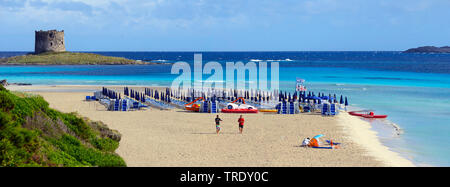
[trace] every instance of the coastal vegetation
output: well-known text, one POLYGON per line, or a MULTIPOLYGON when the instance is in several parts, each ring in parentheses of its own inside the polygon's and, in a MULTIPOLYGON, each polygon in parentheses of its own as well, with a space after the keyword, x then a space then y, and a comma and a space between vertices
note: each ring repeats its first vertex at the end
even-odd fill
POLYGON ((110 129, 102 123, 93 121, 81 117, 75 113, 63 113, 49 107, 49 104, 42 97, 18 92, 11 92, 0 85, 0 167, 43 166, 98 166, 102 167, 121 166, 126 166, 124 160, 114 152, 118 147, 121 136, 118 132, 110 129))
POLYGON ((20 56, 16 56, 7 58, 0 58, 0 64, 13 65, 98 65, 112 65, 135 64, 145 64, 145 62, 128 59, 120 57, 105 56, 97 54, 89 53, 63 52, 45 52, 47 53, 35 54, 29 54, 20 56))

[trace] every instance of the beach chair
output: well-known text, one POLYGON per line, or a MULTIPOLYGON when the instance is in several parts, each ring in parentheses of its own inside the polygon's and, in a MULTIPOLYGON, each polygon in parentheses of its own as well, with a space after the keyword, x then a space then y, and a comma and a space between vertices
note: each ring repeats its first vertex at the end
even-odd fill
POLYGON ((281 109, 282 107, 282 114, 287 114, 287 103, 286 102, 282 102, 281 109))
POLYGON ((217 113, 217 101, 213 102, 211 104, 211 113, 217 113))
POLYGON ((277 110, 277 114, 281 114, 281 103, 277 104, 275 107, 277 110))
POLYGON ((139 109, 139 102, 133 102, 133 109, 139 109))
POLYGON ((337 114, 336 109, 336 104, 330 104, 330 108, 329 115, 332 115, 333 116, 337 114))
POLYGON ((328 104, 326 103, 324 103, 322 107, 322 109, 321 114, 324 115, 329 115, 328 108, 328 104))
POLYGON ((289 114, 295 114, 295 111, 294 102, 289 102, 289 114))
POLYGON ((113 108, 114 111, 119 111, 119 105, 120 101, 119 100, 115 100, 113 108))
POLYGON ((201 112, 208 113, 209 111, 209 101, 205 101, 204 103, 203 101, 203 111, 201 112))
POLYGON ((122 106, 121 111, 127 111, 127 100, 125 99, 123 100, 122 101, 122 106))
POLYGON ((308 106, 304 106, 303 109, 304 112, 310 112, 310 107, 308 106))

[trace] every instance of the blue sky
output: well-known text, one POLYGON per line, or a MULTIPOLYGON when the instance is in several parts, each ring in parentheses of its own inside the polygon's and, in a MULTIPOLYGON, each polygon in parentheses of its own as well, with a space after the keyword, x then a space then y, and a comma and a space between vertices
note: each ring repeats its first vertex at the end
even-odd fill
POLYGON ((66 49, 73 51, 335 51, 394 50, 403 50, 413 47, 427 45, 441 46, 450 44, 450 0, 271 0, 140 0, 0 0, 0 51, 34 51, 34 31, 52 29, 65 30, 66 49))

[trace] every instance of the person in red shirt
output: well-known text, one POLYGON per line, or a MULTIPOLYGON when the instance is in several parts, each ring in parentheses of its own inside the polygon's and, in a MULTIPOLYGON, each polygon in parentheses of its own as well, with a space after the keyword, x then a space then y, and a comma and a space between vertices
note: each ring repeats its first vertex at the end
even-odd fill
POLYGON ((238 118, 239 128, 240 134, 242 134, 243 129, 244 125, 244 121, 245 121, 243 117, 242 116, 241 114, 239 120, 238 118))

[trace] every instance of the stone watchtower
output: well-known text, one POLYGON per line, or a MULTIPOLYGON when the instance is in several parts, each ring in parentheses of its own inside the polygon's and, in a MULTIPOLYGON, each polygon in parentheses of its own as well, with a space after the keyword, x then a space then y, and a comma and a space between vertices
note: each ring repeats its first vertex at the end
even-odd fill
POLYGON ((64 38, 64 30, 60 31, 54 30, 45 31, 39 30, 41 31, 35 31, 35 54, 37 54, 45 52, 62 52, 66 51, 65 47, 64 38))

